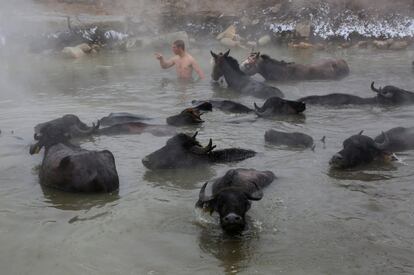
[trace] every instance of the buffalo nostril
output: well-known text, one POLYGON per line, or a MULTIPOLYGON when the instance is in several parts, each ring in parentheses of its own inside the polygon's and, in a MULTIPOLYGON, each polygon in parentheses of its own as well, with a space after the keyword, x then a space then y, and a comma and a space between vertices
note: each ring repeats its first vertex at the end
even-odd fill
POLYGON ((229 214, 223 218, 223 222, 226 224, 241 223, 242 220, 241 216, 240 216, 236 214, 229 214))

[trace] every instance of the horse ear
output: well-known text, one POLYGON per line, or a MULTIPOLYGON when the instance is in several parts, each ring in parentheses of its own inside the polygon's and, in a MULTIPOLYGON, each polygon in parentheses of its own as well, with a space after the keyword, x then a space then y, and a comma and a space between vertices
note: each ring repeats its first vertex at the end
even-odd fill
POLYGON ((216 55, 213 51, 210 51, 210 52, 212 56, 212 57, 216 59, 218 57, 217 53, 216 55))
POLYGON ((228 49, 224 54, 225 58, 226 57, 229 55, 230 51, 230 49, 228 49))

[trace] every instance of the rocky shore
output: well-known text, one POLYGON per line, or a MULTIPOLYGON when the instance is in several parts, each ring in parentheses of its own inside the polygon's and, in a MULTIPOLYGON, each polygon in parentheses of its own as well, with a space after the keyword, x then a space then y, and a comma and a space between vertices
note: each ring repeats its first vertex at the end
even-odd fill
MULTIPOLYGON (((23 22, 30 26, 31 33, 26 35, 37 36, 40 40, 56 36, 56 32, 64 32, 71 28, 84 31, 83 36, 100 36, 92 32, 99 32, 106 42, 111 40, 111 48, 128 49, 149 46, 161 47, 170 40, 178 37, 196 45, 212 40, 222 44, 227 47, 238 47, 247 48, 260 47, 272 44, 278 44, 300 49, 324 49, 328 47, 357 48, 374 47, 380 49, 401 50, 411 46, 414 36, 414 2, 410 0, 397 0, 392 2, 381 0, 376 1, 362 0, 340 0, 322 1, 318 0, 240 1, 205 1, 173 0, 141 1, 123 0, 114 1, 104 0, 33 0, 38 13, 23 16, 23 22), (36 24, 42 26, 33 31, 36 24)), ((4 27, 0 27, 0 44, 6 44, 7 36, 14 36, 4 27)), ((93 39, 78 42, 95 43, 93 39)))

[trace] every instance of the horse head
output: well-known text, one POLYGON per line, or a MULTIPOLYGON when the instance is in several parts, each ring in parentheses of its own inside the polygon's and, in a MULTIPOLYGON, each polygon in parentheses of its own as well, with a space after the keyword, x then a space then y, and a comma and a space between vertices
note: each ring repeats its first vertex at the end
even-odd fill
POLYGON ((260 56, 260 52, 251 52, 249 56, 241 63, 240 68, 242 71, 248 75, 253 75, 259 72, 259 63, 261 58, 260 56))
POLYGON ((225 59, 229 54, 230 53, 230 49, 224 53, 224 54, 220 52, 221 53, 217 54, 212 51, 210 51, 211 54, 213 58, 213 67, 211 76, 214 81, 218 81, 220 77, 222 77, 224 74, 222 69, 222 65, 225 59))

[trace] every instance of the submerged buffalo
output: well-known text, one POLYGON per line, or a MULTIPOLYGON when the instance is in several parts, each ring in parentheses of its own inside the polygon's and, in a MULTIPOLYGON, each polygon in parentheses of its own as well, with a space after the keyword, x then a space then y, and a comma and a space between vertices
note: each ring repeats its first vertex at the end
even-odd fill
POLYGON ((210 111, 214 108, 218 109, 225 112, 234 113, 249 113, 254 111, 250 108, 240 103, 234 101, 228 100, 206 100, 202 101, 194 100, 193 99, 192 104, 196 104, 198 109, 206 111, 210 111))
POLYGON ((98 151, 92 151, 83 149, 69 142, 70 132, 50 124, 43 126, 37 136, 39 141, 30 147, 30 154, 38 153, 42 147, 45 147, 45 151, 39 174, 40 182, 42 185, 70 192, 111 192, 119 188, 119 180, 116 168, 113 154, 108 150, 98 151))
POLYGON ((141 122, 124 122, 107 127, 101 128, 97 130, 94 134, 99 135, 110 135, 131 134, 135 134, 150 133, 155 136, 170 136, 176 134, 176 130, 174 127, 167 125, 161 125, 149 124, 141 122))
POLYGON ((262 107, 258 107, 254 102, 255 111, 258 116, 266 117, 276 115, 289 115, 302 113, 306 108, 306 104, 302 102, 286 100, 278 97, 271 97, 266 100, 262 107))
POLYGON ((120 112, 116 113, 111 113, 107 116, 99 120, 100 125, 103 126, 112 126, 117 124, 133 122, 140 122, 144 120, 150 120, 150 118, 126 112, 120 112))
POLYGON ((314 146, 314 142, 312 137, 303 133, 297 132, 291 132, 291 133, 279 131, 272 129, 271 129, 265 132, 265 141, 272 144, 277 145, 284 145, 296 147, 301 147, 308 148, 314 146))
POLYGON ((275 179, 275 175, 270 171, 260 171, 253 169, 245 169, 240 168, 229 170, 224 176, 212 181, 205 183, 202 187, 199 194, 199 199, 196 204, 197 207, 207 210, 211 212, 217 211, 220 217, 220 225, 225 232, 232 234, 236 234, 241 232, 245 229, 246 225, 245 215, 250 208, 252 199, 256 201, 262 199, 263 195, 262 189, 267 186, 275 179))
POLYGON ((397 87, 389 85, 382 88, 383 87, 375 88, 374 86, 374 82, 372 82, 371 87, 372 90, 377 93, 377 99, 379 104, 386 105, 399 105, 414 104, 414 93, 406 90, 401 89, 397 87))
POLYGON ((222 162, 229 162, 240 161, 255 156, 255 151, 237 148, 231 148, 218 150, 214 150, 216 146, 212 144, 211 138, 208 145, 204 147, 200 145, 196 138, 197 133, 192 136, 182 133, 180 133, 169 139, 164 147, 150 154, 143 159, 142 162, 147 169, 163 169, 188 168, 209 163, 222 162))
POLYGON ((202 113, 196 108, 187 108, 183 110, 183 111, 176 115, 168 117, 166 120, 168 125, 178 126, 191 125, 200 124, 204 122, 201 118, 202 113))
POLYGON ((331 59, 320 61, 319 63, 307 65, 303 64, 298 64, 291 62, 279 61, 271 58, 267 55, 253 52, 246 60, 242 62, 240 67, 242 71, 249 75, 253 75, 257 73, 261 74, 266 80, 284 81, 291 80, 303 80, 326 79, 339 79, 349 75, 349 68, 347 62, 342 59, 331 59))
POLYGON ((388 161, 392 159, 392 154, 386 150, 388 148, 389 140, 386 134, 383 134, 385 140, 381 143, 378 143, 371 138, 362 134, 362 131, 360 134, 352 136, 346 139, 343 143, 343 149, 337 153, 331 158, 330 163, 331 167, 340 169, 351 168, 360 165, 369 163, 375 160, 379 160, 388 161))
POLYGON ((36 125, 34 129, 35 130, 34 139, 39 140, 46 128, 49 129, 60 129, 60 131, 64 132, 72 138, 79 137, 84 137, 89 136, 93 134, 98 130, 100 125, 98 120, 97 126, 94 124, 90 127, 84 123, 75 115, 71 114, 67 114, 59 118, 43 123, 36 125))
POLYGON ((375 88, 373 81, 371 84, 371 90, 376 93, 376 97, 366 98, 362 98, 354 95, 337 93, 325 95, 317 96, 309 96, 298 99, 300 101, 310 104, 329 105, 333 106, 346 105, 365 105, 369 104, 392 105, 401 105, 414 104, 414 93, 398 88, 394 86, 386 86, 383 88, 375 88))
POLYGON ((378 143, 383 143, 386 136, 389 140, 386 147, 386 150, 394 152, 414 149, 414 127, 395 127, 385 132, 385 137, 383 133, 379 135, 373 140, 378 143))

